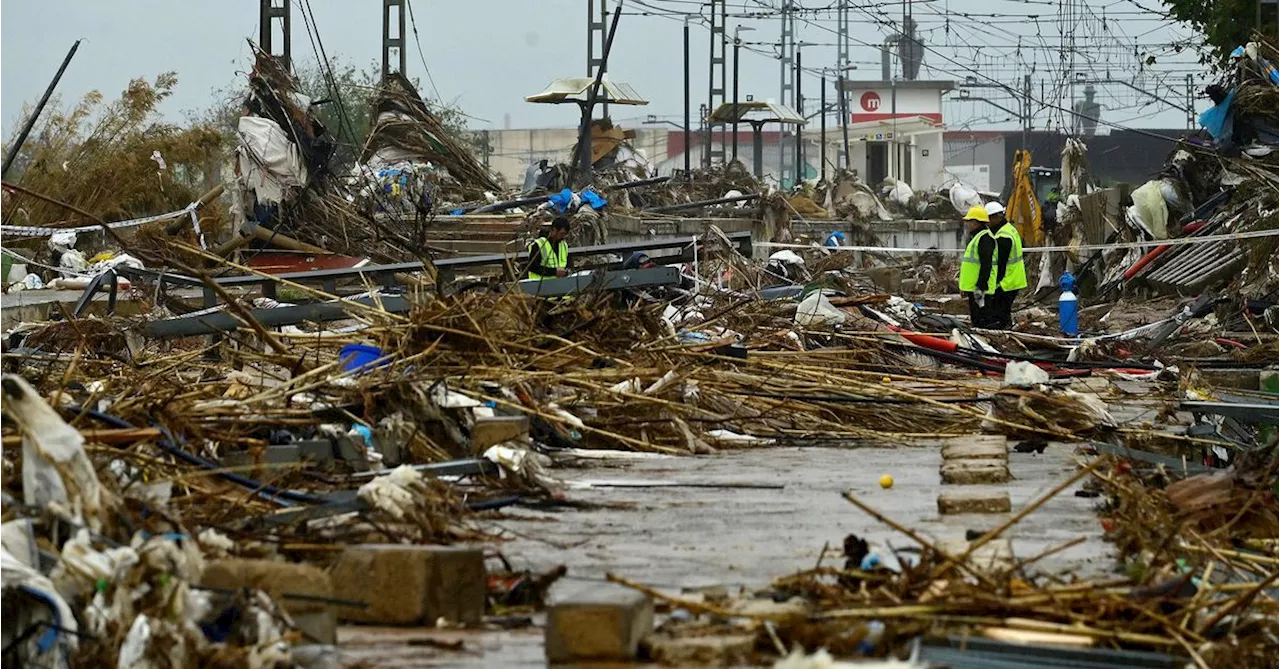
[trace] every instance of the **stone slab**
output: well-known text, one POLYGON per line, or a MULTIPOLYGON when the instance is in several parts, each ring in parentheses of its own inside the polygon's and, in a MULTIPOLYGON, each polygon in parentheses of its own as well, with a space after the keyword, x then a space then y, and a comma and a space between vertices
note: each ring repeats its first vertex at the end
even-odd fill
POLYGON ((209 563, 201 575, 200 584, 207 587, 230 589, 252 588, 264 591, 287 611, 303 634, 318 643, 336 644, 336 616, 333 608, 324 602, 286 597, 285 594, 309 595, 321 597, 334 597, 331 576, 322 570, 310 565, 262 560, 226 559, 209 563))
POLYGON ((559 663, 583 661, 628 661, 635 658, 639 644, 653 632, 654 609, 652 601, 644 594, 619 586, 603 586, 592 588, 552 605, 548 610, 545 637, 545 650, 548 663, 559 663))
POLYGON ((969 438, 947 440, 942 444, 941 455, 944 460, 967 459, 984 459, 1007 460, 1008 456, 1007 440, 1003 435, 995 436, 981 436, 969 438))
POLYGON ((937 502, 938 511, 940 515, 945 515, 971 513, 1007 513, 1011 511, 1011 500, 1008 492, 962 491, 948 491, 938 495, 937 502))
POLYGON ((486 593, 486 577, 482 549, 462 547, 383 544, 363 544, 346 547, 330 570, 336 596, 369 602, 368 608, 338 607, 338 617, 344 621, 396 625, 434 625, 440 617, 451 623, 475 624, 483 618, 486 593))
POLYGON ((939 468, 942 484, 995 484, 1006 483, 1012 478, 1007 464, 999 460, 985 459, 958 459, 945 461, 939 468))

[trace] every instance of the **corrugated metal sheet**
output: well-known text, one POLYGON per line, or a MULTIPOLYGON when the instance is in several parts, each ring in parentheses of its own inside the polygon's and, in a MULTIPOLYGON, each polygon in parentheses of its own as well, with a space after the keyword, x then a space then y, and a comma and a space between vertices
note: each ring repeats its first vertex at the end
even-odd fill
MULTIPOLYGON (((1219 281, 1242 269, 1246 262, 1245 252, 1236 241, 1221 241, 1202 244, 1192 244, 1173 247, 1154 260, 1133 278, 1161 291, 1185 294, 1199 293, 1207 286, 1219 281)), ((1228 233, 1235 229, 1243 216, 1242 212, 1210 222, 1191 235, 1191 237, 1228 233)))

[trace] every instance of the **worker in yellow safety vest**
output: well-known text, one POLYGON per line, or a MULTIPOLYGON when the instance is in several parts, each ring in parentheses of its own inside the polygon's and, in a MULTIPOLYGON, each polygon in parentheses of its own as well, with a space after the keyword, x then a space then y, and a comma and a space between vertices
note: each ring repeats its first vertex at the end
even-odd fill
POLYGON ((959 291, 968 297, 970 320, 973 327, 986 328, 992 325, 990 305, 986 297, 995 291, 995 283, 992 265, 996 247, 996 241, 987 226, 989 220, 983 205, 974 205, 967 213, 964 220, 971 236, 961 261, 959 280, 959 291))
POLYGON ((528 249, 529 257, 526 271, 529 279, 541 280, 568 276, 568 245, 566 241, 570 227, 569 221, 562 217, 555 219, 549 229, 530 244, 528 249))
POLYGON ((1006 219, 1004 207, 998 202, 986 203, 985 209, 989 220, 988 228, 997 243, 994 262, 995 278, 995 290, 993 295, 990 315, 993 328, 998 329, 1011 329, 1013 324, 1012 307, 1018 291, 1027 288, 1027 282, 1022 250, 1022 240, 1015 226, 1006 219))

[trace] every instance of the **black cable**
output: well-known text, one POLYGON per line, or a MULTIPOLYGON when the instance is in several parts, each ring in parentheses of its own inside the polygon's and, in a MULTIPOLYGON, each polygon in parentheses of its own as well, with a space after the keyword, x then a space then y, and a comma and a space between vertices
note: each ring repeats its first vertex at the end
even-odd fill
MULTIPOLYGON (((319 505, 327 504, 330 500, 313 495, 284 489, 233 473, 220 471, 215 474, 226 480, 254 490, 270 500, 278 503, 282 500, 319 505)), ((162 436, 158 443, 163 450, 188 463, 210 471, 220 469, 222 465, 187 452, 177 446, 170 432, 165 427, 156 425, 162 436)), ((65 408, 68 412, 89 417, 121 429, 138 429, 134 425, 118 417, 81 406, 72 405, 65 408)), ((514 496, 465 504, 467 510, 476 511, 496 509, 518 503, 523 498, 514 496)))
MULTIPOLYGON (((329 500, 313 495, 287 490, 230 472, 217 472, 218 477, 264 494, 268 499, 278 502, 282 500, 311 504, 325 504, 329 500)), ((221 468, 220 464, 189 453, 178 446, 167 428, 157 425, 162 435, 158 443, 162 449, 187 463, 209 470, 217 470, 221 468)), ((138 429, 134 425, 118 417, 80 406, 67 406, 67 411, 80 415, 84 415, 120 429, 138 429)))
POLYGON ((1151 364, 1137 363, 1098 361, 1074 361, 1056 360, 1027 355, 1004 353, 992 353, 966 347, 958 346, 956 351, 986 357, 1051 364, 1060 367, 1087 369, 1112 369, 1116 368, 1137 369, 1152 371, 1157 371, 1163 368, 1151 364))

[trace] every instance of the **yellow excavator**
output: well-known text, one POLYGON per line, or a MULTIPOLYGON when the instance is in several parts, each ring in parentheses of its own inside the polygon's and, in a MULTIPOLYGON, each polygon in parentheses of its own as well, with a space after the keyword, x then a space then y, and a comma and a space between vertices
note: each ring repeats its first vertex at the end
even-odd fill
POLYGON ((1051 170, 1032 167, 1030 150, 1020 149, 1015 152, 1011 188, 1006 207, 1008 221, 1014 224, 1025 246, 1042 246, 1044 241, 1044 230, 1042 210, 1040 204, 1042 196, 1038 192, 1037 183, 1047 191, 1050 186, 1051 170))

